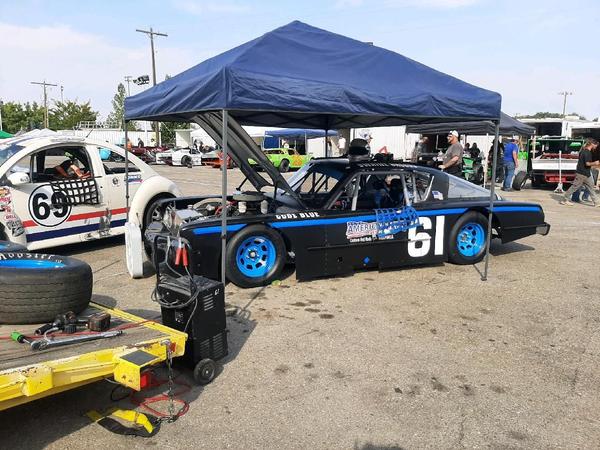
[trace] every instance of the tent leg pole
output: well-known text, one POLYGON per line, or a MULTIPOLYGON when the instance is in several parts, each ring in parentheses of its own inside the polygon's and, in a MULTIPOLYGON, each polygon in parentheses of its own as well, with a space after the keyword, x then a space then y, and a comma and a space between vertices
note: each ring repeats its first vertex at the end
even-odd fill
POLYGON ((129 159, 128 152, 129 154, 128 145, 128 121, 124 120, 124 135, 125 165, 125 188, 126 210, 126 222, 129 222, 129 198, 130 200, 129 191, 129 159))
POLYGON ((222 124, 223 128, 222 135, 222 162, 221 166, 222 174, 221 223, 221 280, 225 286, 226 280, 226 247, 227 225, 227 168, 228 146, 227 142, 228 132, 228 112, 225 110, 222 111, 222 124))
MULTIPOLYGON (((487 173, 488 167, 487 158, 489 154, 488 152, 487 156, 484 152, 484 159, 483 163, 484 171, 483 188, 485 188, 487 184, 487 173)), ((489 134, 486 133, 486 147, 484 148, 488 148, 490 147, 489 142, 489 134)))
POLYGON ((326 128, 325 132, 324 145, 325 158, 327 158, 329 156, 328 153, 328 146, 327 142, 328 138, 328 131, 326 128))
POLYGON ((491 184, 490 191, 490 200, 488 218, 488 222, 486 242, 485 253, 485 263, 484 272, 481 278, 482 281, 487 281, 489 262, 489 256, 491 239, 492 229, 493 207, 495 196, 495 177, 497 165, 497 157, 499 141, 499 132, 500 122, 496 120, 495 127, 495 136, 492 160, 492 173, 490 183, 491 184))

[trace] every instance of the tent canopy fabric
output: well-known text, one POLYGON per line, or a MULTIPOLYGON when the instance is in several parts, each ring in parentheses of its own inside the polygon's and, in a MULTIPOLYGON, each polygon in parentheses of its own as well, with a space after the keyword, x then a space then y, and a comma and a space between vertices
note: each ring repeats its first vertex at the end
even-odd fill
POLYGON ((5 139, 13 137, 13 135, 2 130, 0 130, 0 139, 5 139))
MULTIPOLYGON (((406 130, 407 133, 426 134, 443 134, 456 129, 460 134, 467 135, 483 135, 495 133, 495 124, 490 121, 477 121, 475 122, 457 122, 433 124, 407 125, 406 130)), ((535 127, 530 126, 513 118, 502 112, 500 120, 500 135, 513 135, 530 136, 535 134, 535 127)))
POLYGON ((132 120, 192 121, 198 112, 225 110, 242 125, 330 129, 401 125, 412 123, 446 122, 453 120, 496 120, 500 118, 501 96, 497 93, 474 86, 388 50, 295 21, 203 62, 143 92, 125 99, 125 118, 132 120))
MULTIPOLYGON (((272 137, 288 139, 308 139, 325 137, 326 131, 324 130, 303 129, 295 128, 289 129, 266 130, 264 134, 267 137, 272 137)), ((330 137, 337 136, 337 132, 332 130, 327 131, 327 135, 330 137)))

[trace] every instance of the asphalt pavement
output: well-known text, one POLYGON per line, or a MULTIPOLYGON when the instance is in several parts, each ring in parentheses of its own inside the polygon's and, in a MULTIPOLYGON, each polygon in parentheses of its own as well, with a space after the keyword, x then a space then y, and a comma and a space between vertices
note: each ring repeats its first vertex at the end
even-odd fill
MULTIPOLYGON (((207 387, 195 387, 182 397, 191 403, 189 412, 174 423, 164 423, 157 436, 147 439, 115 435, 90 422, 84 415, 89 409, 102 409, 116 405, 109 398, 114 385, 100 382, 0 413, 0 440, 3 448, 52 449, 100 448, 134 448, 361 449, 558 448, 597 449, 600 445, 600 383, 598 372, 600 346, 600 279, 597 272, 600 247, 600 211, 588 205, 562 206, 553 191, 526 189, 506 194, 510 199, 540 202, 552 227, 549 236, 532 236, 507 245, 493 242, 489 281, 481 281, 482 264, 471 266, 440 265, 385 271, 368 271, 345 277, 298 283, 289 269, 278 286, 244 290, 228 284, 226 292, 231 314, 228 318, 230 354, 223 362, 218 377, 207 387)), ((95 299, 146 317, 155 317, 160 311, 150 298, 155 279, 130 280, 125 267, 123 238, 113 238, 105 241, 62 247, 53 251, 83 259, 93 267, 95 299)), ((175 180, 186 194, 220 193, 220 172, 216 169, 157 167, 159 172, 175 180)), ((230 171, 230 188, 243 180, 238 170, 230 171)), ((117 405, 132 409, 128 400, 121 400, 117 405)), ((189 373, 183 372, 178 379, 190 381, 189 373)))

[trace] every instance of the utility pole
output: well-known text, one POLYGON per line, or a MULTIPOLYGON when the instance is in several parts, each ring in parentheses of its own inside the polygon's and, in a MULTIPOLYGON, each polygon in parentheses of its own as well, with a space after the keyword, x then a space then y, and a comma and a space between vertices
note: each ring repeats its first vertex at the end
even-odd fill
POLYGON ((4 101, 0 100, 0 131, 3 131, 2 116, 2 112, 3 102, 4 101))
POLYGON ((44 113, 44 127, 47 128, 49 127, 48 118, 48 114, 47 93, 47 87, 49 86, 54 87, 59 86, 56 84, 46 83, 45 79, 43 82, 31 82, 31 84, 39 85, 43 86, 43 91, 44 113))
POLYGON ((564 92, 559 92, 558 95, 560 95, 564 97, 563 100, 563 109, 562 113, 563 119, 566 115, 566 108, 567 98, 569 95, 573 95, 573 93, 572 92, 562 91, 564 92))
POLYGON ((62 85, 60 86, 61 94, 61 103, 64 103, 64 86, 62 85))
MULTIPOLYGON (((144 30, 136 29, 136 33, 137 32, 143 33, 148 35, 150 39, 151 48, 152 68, 153 86, 157 85, 156 84, 156 72, 155 59, 154 40, 154 36, 168 37, 168 34, 153 31, 152 27, 148 30, 144 30)), ((154 121, 155 127, 155 140, 156 146, 160 146, 159 123, 154 121)))
POLYGON ((127 84, 127 96, 130 96, 130 82, 132 81, 133 77, 131 76, 125 76, 124 78, 127 84))

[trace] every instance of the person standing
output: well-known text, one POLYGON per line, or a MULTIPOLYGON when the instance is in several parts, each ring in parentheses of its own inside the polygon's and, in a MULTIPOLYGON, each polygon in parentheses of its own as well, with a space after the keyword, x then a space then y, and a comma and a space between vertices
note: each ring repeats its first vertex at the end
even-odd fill
POLYGON ((339 154, 342 155, 345 153, 346 149, 346 140, 344 136, 340 134, 338 140, 338 144, 339 154))
POLYGON ((593 182, 591 176, 591 169, 600 167, 600 161, 595 161, 592 153, 597 149, 599 144, 597 140, 590 138, 588 138, 579 153, 578 163, 576 169, 576 173, 575 178, 569 189, 563 194, 563 198, 559 204, 572 206, 574 204, 569 200, 574 192, 578 191, 582 187, 588 191, 595 207, 600 207, 600 199, 595 191, 593 182))
POLYGON ((416 143, 413 152, 411 159, 414 163, 418 162, 420 155, 427 152, 428 141, 428 137, 424 136, 416 143))
POLYGON ((144 143, 141 138, 138 138, 137 147, 140 148, 144 147, 144 143))
POLYGON ((504 172, 504 181, 502 189, 504 191, 512 191, 512 183, 514 175, 515 169, 518 163, 518 153, 519 149, 516 143, 518 138, 513 137, 509 143, 504 146, 503 160, 504 172))
POLYGON ((440 169, 452 175, 458 176, 460 177, 462 173, 462 164, 463 148, 459 141, 459 134, 455 129, 448 134, 447 139, 450 145, 443 156, 442 164, 440 165, 440 169))

